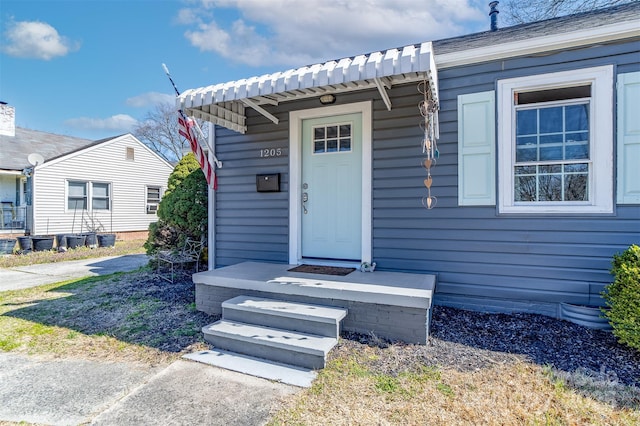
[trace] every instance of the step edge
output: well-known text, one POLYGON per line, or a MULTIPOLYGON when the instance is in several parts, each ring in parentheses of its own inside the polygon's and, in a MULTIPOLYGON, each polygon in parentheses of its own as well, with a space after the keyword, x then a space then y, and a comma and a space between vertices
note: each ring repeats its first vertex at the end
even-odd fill
MULTIPOLYGON (((222 308, 233 309, 243 311, 262 313, 266 315, 271 315, 287 317, 292 317, 311 320, 317 320, 317 322, 321 322, 332 323, 339 322, 347 316, 348 312, 347 308, 298 303, 297 302, 281 301, 302 306, 318 306, 327 309, 334 310, 340 314, 333 317, 321 316, 317 316, 306 314, 268 309, 250 306, 242 306, 230 301, 243 296, 238 296, 223 302, 222 303, 222 308)), ((280 301, 275 299, 261 298, 252 298, 254 299, 280 301)))
POLYGON ((252 307, 240 307, 237 305, 225 305, 223 302, 222 307, 224 309, 234 310, 244 312, 250 312, 265 315, 304 320, 311 322, 315 322, 327 324, 338 324, 346 317, 347 313, 339 318, 333 318, 321 316, 315 316, 295 313, 264 309, 252 307))
POLYGON ((274 347, 281 349, 294 351, 311 355, 322 356, 326 357, 328 353, 337 343, 339 339, 331 337, 302 333, 279 329, 262 327, 250 324, 221 320, 215 323, 202 327, 203 334, 208 335, 229 338, 259 345, 274 347), (209 328, 223 321, 226 323, 236 324, 273 331, 283 331, 290 334, 302 335, 314 338, 320 341, 329 343, 331 345, 323 345, 323 348, 315 348, 306 346, 302 346, 287 342, 278 342, 270 340, 265 340, 250 336, 246 336, 219 330, 212 330, 209 328))

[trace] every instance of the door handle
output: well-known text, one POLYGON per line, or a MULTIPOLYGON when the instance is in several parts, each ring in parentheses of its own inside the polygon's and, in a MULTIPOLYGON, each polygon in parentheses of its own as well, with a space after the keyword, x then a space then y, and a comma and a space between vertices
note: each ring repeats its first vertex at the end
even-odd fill
POLYGON ((303 213, 307 215, 308 211, 306 207, 306 203, 308 200, 308 193, 306 192, 305 191, 302 195, 302 203, 303 213))

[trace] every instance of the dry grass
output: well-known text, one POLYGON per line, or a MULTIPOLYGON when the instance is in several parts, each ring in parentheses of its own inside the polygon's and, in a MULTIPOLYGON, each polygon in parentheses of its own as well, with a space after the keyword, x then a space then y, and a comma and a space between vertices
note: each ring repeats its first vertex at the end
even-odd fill
POLYGON ((0 268, 8 268, 35 264, 60 262, 107 256, 115 256, 120 255, 144 253, 145 251, 143 247, 145 240, 128 240, 126 241, 117 241, 114 247, 100 247, 92 249, 87 247, 81 247, 64 252, 48 251, 31 252, 26 254, 0 255, 0 268))
MULTIPOLYGON (((619 408, 579 394, 563 380, 551 374, 544 367, 516 360, 473 371, 461 371, 451 368, 424 365, 416 370, 392 375, 377 373, 373 365, 379 362, 379 356, 393 356, 393 346, 382 351, 363 345, 356 351, 351 350, 331 360, 311 388, 293 396, 271 421, 270 425, 418 425, 432 424, 443 425, 627 425, 640 424, 640 412, 638 408, 619 408)), ((640 392, 635 394, 635 402, 640 401, 640 392)))
POLYGON ((50 357, 80 358, 111 361, 133 361, 154 365, 166 363, 179 357, 182 353, 205 348, 200 328, 213 320, 209 316, 195 310, 193 284, 188 281, 177 283, 171 286, 147 271, 100 277, 94 277, 42 286, 23 290, 0 292, 0 351, 5 351, 50 357))

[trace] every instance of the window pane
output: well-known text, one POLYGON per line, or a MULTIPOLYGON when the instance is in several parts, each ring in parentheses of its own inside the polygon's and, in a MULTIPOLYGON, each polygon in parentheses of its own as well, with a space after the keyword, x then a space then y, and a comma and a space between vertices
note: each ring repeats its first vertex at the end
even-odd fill
POLYGON ((337 138, 338 134, 338 127, 336 126, 329 126, 326 128, 327 138, 337 138))
POLYGON ((541 135, 539 139, 540 140, 540 144, 562 144, 563 140, 563 136, 562 133, 558 133, 560 134, 553 134, 541 135))
POLYGON ((574 145, 570 145, 566 147, 566 151, 565 158, 568 159, 589 159, 589 148, 587 144, 576 144, 574 145))
POLYGON ((557 175, 540 175, 538 180, 539 184, 539 201, 562 201, 562 179, 561 175, 557 175))
POLYGON ((565 165, 565 173, 588 173, 588 164, 584 163, 580 163, 582 164, 571 164, 565 165))
POLYGON ((538 143, 538 137, 536 136, 518 136, 516 140, 516 143, 518 147, 527 146, 533 146, 535 147, 538 143))
POLYGON ((341 139, 340 140, 340 151, 350 151, 351 149, 351 139, 349 138, 343 138, 341 139))
POLYGON ((540 156, 539 161, 546 161, 563 160, 563 152, 562 145, 558 147, 540 147, 540 156))
POLYGON ((563 132, 563 107, 552 107, 550 108, 546 108, 540 109, 540 133, 544 133, 563 132))
POLYGON ((109 208, 109 199, 107 198, 94 198, 92 201, 92 208, 96 210, 100 209, 101 210, 108 210, 109 208))
POLYGON ((588 130, 588 104, 582 104, 580 105, 570 105, 565 107, 566 131, 573 131, 588 130))
POLYGON ((314 128, 314 139, 324 139, 325 137, 325 128, 323 127, 316 127, 318 128, 314 128))
POLYGON ((588 174, 571 174, 566 176, 565 181, 565 189, 564 189, 566 201, 588 201, 588 192, 587 190, 588 174))
POLYGON ((159 201, 160 199, 160 193, 161 191, 160 187, 147 187, 147 201, 159 201))
POLYGON ((327 140, 327 152, 337 152, 338 148, 338 141, 335 139, 330 139, 332 140, 327 140))
POLYGON ((340 135, 340 137, 347 137, 351 136, 351 125, 341 125, 339 129, 340 135))
POLYGON ((537 159, 537 148, 528 148, 524 149, 518 148, 516 151, 516 162, 527 162, 536 161, 537 159))
POLYGON ((86 195, 86 183, 82 182, 69 182, 68 184, 68 188, 69 196, 72 197, 81 197, 86 195))
POLYGON ((536 201, 536 176, 515 176, 515 201, 536 201))
POLYGON ((521 110, 517 111, 516 124, 516 135, 529 135, 538 133, 537 118, 537 110, 533 109, 534 110, 521 110))
POLYGON ((67 208, 70 210, 78 210, 87 209, 87 200, 82 198, 73 198, 69 197, 68 202, 67 208))
POLYGON ((109 195, 109 184, 101 183, 93 183, 93 196, 96 197, 108 197, 109 195))
POLYGON ((318 141, 314 142, 314 153, 321 153, 325 152, 325 149, 324 140, 322 141, 318 141))

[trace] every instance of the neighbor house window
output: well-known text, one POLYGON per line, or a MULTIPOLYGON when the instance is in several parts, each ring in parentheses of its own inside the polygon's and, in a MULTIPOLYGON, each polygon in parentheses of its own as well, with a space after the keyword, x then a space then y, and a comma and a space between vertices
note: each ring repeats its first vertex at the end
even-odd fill
POLYGON ((498 81, 498 116, 499 126, 498 147, 500 204, 500 212, 551 213, 613 212, 613 174, 612 159, 613 145, 612 120, 613 68, 607 66, 498 81))
POLYGON ((161 197, 162 193, 161 191, 161 187, 157 186, 147 186, 147 193, 146 208, 147 214, 156 214, 161 197))
POLYGON ((110 183, 100 183, 92 182, 92 195, 91 197, 92 201, 91 205, 93 210, 110 210, 110 183))
POLYGON ((126 160, 133 161, 135 160, 135 152, 133 147, 127 147, 126 150, 126 160))
POLYGON ((68 181, 68 186, 67 191, 68 195, 67 204, 67 210, 86 210, 88 206, 87 203, 87 195, 88 191, 87 186, 87 182, 81 181, 68 181))

